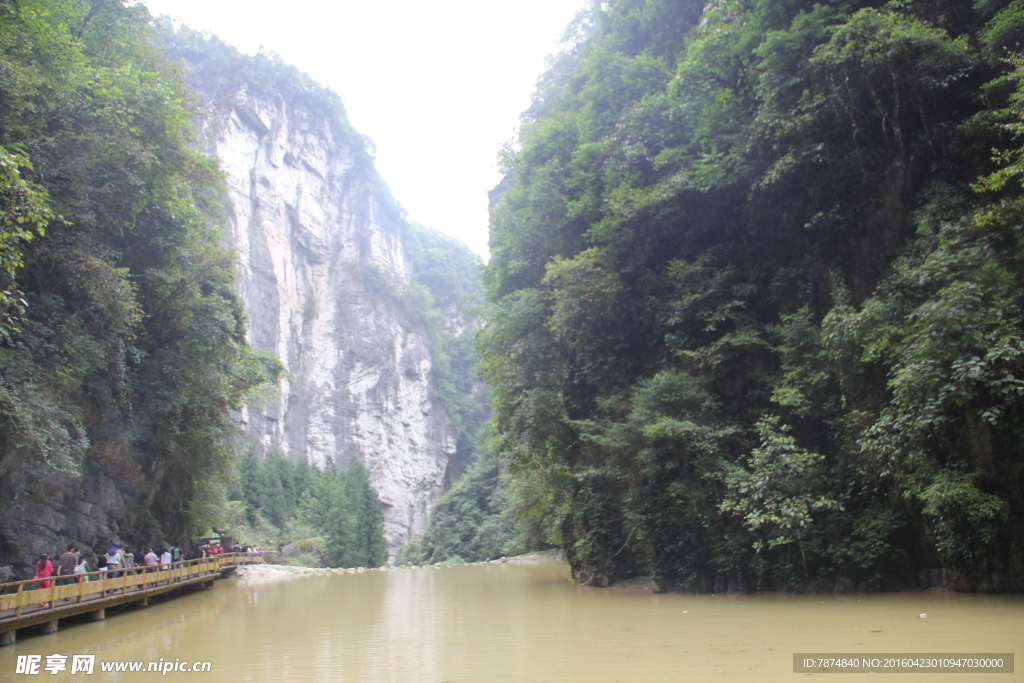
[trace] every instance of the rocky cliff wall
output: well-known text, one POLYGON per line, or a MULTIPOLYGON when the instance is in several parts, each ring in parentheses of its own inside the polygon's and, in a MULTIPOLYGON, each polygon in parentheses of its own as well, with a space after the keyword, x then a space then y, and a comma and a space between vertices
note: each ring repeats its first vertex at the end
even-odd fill
MULTIPOLYGON (((248 313, 248 333, 253 347, 278 355, 289 371, 275 397, 234 416, 265 449, 276 447, 293 460, 306 459, 323 467, 329 460, 343 468, 355 457, 366 465, 372 482, 385 506, 386 537, 392 549, 422 530, 446 477, 464 467, 469 449, 464 445, 475 421, 462 418, 460 437, 439 394, 427 319, 436 312, 417 309, 407 288, 414 274, 410 251, 418 250, 417 277, 424 278, 422 232, 412 231, 374 169, 367 140, 349 127, 337 98, 273 60, 247 60, 223 45, 219 53, 208 45, 199 50, 180 50, 171 57, 181 61, 205 113, 201 126, 208 153, 218 156, 227 175, 226 238, 238 255, 237 285, 248 313)), ((145 424, 132 429, 112 415, 91 426, 89 450, 78 472, 53 470, 33 461, 0 458, 0 563, 0 581, 12 571, 19 579, 31 576, 31 564, 41 552, 57 555, 68 541, 102 552, 114 539, 136 544, 157 544, 169 533, 152 513, 156 490, 138 458, 133 437, 145 433, 145 424)), ((445 309, 440 329, 465 341, 474 327, 456 303, 467 296, 457 285, 437 304, 445 309)), ((449 284, 447 261, 427 288, 436 293, 449 284)), ((478 381, 454 382, 465 395, 482 395, 478 381)), ((447 376, 446 400, 451 402, 451 372, 447 376)), ((449 355, 437 368, 450 366, 449 355)))
POLYGON ((455 434, 447 412, 431 394, 431 348, 426 329, 404 305, 401 294, 410 279, 410 262, 404 241, 408 226, 374 169, 363 137, 305 104, 282 96, 250 96, 244 88, 212 99, 205 134, 210 153, 219 158, 228 177, 230 238, 238 254, 238 285, 248 313, 250 342, 256 349, 276 353, 288 370, 277 399, 247 409, 237 417, 264 448, 276 447, 293 460, 305 458, 322 467, 330 459, 343 468, 354 458, 362 460, 385 507, 385 534, 392 550, 425 526, 431 504, 441 490, 446 467, 455 451, 455 434))

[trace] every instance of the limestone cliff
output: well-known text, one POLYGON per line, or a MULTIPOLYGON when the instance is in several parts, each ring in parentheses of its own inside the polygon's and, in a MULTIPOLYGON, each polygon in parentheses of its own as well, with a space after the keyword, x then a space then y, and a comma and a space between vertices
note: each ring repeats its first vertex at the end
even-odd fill
MULTIPOLYGON (((196 97, 200 144, 219 159, 227 180, 222 196, 202 182, 204 211, 224 196, 224 237, 237 255, 236 285, 245 305, 251 346, 277 355, 289 371, 275 394, 233 416, 266 451, 274 447, 290 458, 345 467, 354 457, 363 462, 385 508, 386 538, 392 549, 425 526, 432 501, 471 456, 470 437, 484 417, 482 386, 471 376, 472 321, 459 304, 479 293, 478 260, 450 239, 409 224, 375 170, 369 141, 349 126, 339 99, 278 60, 248 58, 214 40, 197 39, 163 46, 181 65, 196 97)), ((0 438, 0 560, 24 579, 39 553, 59 554, 68 542, 100 552, 116 539, 143 546, 169 540, 183 544, 186 522, 208 523, 192 502, 173 493, 189 489, 189 475, 208 485, 209 472, 187 470, 168 475, 167 443, 154 441, 153 415, 163 415, 171 433, 175 432, 173 407, 164 407, 160 373, 138 380, 140 369, 171 367, 159 363, 143 364, 144 355, 131 345, 128 353, 105 355, 104 346, 94 353, 112 366, 114 392, 105 383, 41 400, 34 392, 36 376, 0 384, 0 409, 8 419, 0 434, 50 439, 52 429, 64 469, 19 452, 21 441, 0 438), (134 402, 149 397, 133 380, 156 396, 143 411, 134 402)), ((237 331, 233 296, 212 295, 224 308, 209 308, 237 331)), ((167 259, 187 262, 189 254, 170 245, 167 259)), ((208 281, 196 287, 205 298, 208 281)))
POLYGON ((440 494, 447 466, 456 449, 456 436, 448 412, 435 396, 431 384, 432 355, 427 329, 401 296, 410 283, 410 257, 407 251, 408 224, 374 169, 366 139, 303 98, 276 92, 252 94, 250 84, 219 92, 199 75, 193 79, 207 99, 209 115, 203 132, 209 153, 220 159, 228 180, 230 238, 238 257, 238 285, 249 316, 249 338, 254 348, 278 355, 290 374, 281 383, 279 396, 262 406, 249 407, 237 417, 264 448, 276 447, 293 460, 305 458, 322 467, 331 459, 342 468, 354 457, 362 460, 385 507, 385 536, 393 549, 424 527, 432 501, 440 494))

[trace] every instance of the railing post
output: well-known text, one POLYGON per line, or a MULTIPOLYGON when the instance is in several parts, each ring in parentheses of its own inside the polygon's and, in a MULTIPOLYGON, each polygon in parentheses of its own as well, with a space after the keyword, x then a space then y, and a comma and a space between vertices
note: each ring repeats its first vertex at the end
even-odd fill
POLYGON ((21 616, 22 608, 21 601, 21 597, 23 590, 24 584, 19 582, 16 593, 18 597, 16 599, 15 616, 21 616))
POLYGON ((83 589, 85 574, 77 574, 76 576, 77 600, 78 605, 83 602, 84 593, 83 589))

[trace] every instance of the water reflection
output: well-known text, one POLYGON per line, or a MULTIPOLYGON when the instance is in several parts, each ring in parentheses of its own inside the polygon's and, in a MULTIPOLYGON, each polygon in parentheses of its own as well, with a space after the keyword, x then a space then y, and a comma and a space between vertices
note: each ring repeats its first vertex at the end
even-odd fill
MULTIPOLYGON (((1020 596, 938 595, 918 593, 863 596, 740 597, 649 594, 641 591, 590 589, 569 584, 565 566, 551 561, 422 569, 306 577, 260 583, 222 581, 210 590, 112 616, 104 622, 66 626, 55 635, 23 638, 13 647, 0 649, 0 680, 27 679, 14 673, 17 654, 97 654, 97 661, 212 661, 214 676, 246 681, 323 681, 437 683, 613 682, 650 683, 721 678, 764 681, 793 681, 792 652, 1021 652, 1024 602, 1020 596)), ((97 673, 92 676, 75 676, 73 680, 131 681, 157 674, 97 673)), ((991 680, 992 675, 954 676, 956 680, 991 680)), ((899 674, 900 683, 929 679, 911 674, 899 674)), ((197 678, 197 674, 170 674, 166 679, 197 678)), ((1022 680, 1021 674, 1002 675, 999 681, 1022 680)), ((843 683, 866 677, 846 673, 843 683)), ((69 680, 43 673, 41 680, 69 680)))

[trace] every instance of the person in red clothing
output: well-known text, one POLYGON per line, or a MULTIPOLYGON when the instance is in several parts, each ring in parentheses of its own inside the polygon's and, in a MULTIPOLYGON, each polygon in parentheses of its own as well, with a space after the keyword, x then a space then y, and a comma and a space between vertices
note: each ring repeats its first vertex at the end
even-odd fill
MULTIPOLYGON (((35 574, 32 578, 38 580, 38 585, 40 589, 49 588, 51 584, 50 578, 53 573, 53 566, 47 554, 43 554, 40 559, 35 565, 35 574)), ((49 603, 45 602, 41 604, 44 607, 49 607, 49 603)))
POLYGON ((47 554, 44 554, 35 565, 35 574, 32 578, 39 580, 39 588, 49 588, 51 584, 50 578, 53 573, 53 566, 47 554))

